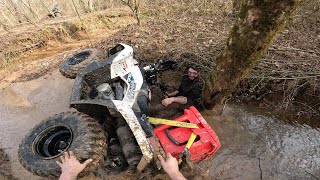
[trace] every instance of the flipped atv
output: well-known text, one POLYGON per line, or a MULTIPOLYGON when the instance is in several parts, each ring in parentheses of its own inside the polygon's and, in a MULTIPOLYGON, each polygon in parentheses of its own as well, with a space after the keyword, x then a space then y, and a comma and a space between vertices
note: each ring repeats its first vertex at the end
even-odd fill
MULTIPOLYGON (((78 69, 71 95, 70 105, 75 111, 65 112, 51 117, 34 127, 20 144, 19 151, 19 160, 26 169, 40 176, 49 177, 60 176, 60 167, 55 163, 64 151, 73 151, 81 162, 89 158, 94 159, 79 176, 95 171, 97 167, 103 165, 105 169, 116 173, 130 168, 141 173, 148 167, 161 168, 156 156, 159 154, 170 153, 181 161, 183 154, 188 164, 195 163, 208 159, 219 149, 220 144, 217 136, 195 107, 183 110, 185 114, 172 121, 174 125, 163 125, 155 127, 149 124, 152 118, 148 117, 149 105, 151 98, 150 86, 157 84, 157 73, 173 69, 178 65, 175 61, 170 60, 157 62, 143 68, 139 67, 138 63, 133 57, 133 48, 124 44, 118 44, 109 51, 109 57, 100 62, 93 61, 81 69, 81 63, 88 64, 88 59, 93 60, 97 58, 90 49, 75 54, 67 59, 61 66, 60 71, 65 71, 69 77, 78 69), (153 166, 148 166, 153 162, 153 166), (194 127, 191 130, 190 125, 194 127)), ((156 122, 161 119, 153 118, 156 122)))
POLYGON ((152 160, 154 155, 148 138, 153 135, 152 129, 145 118, 148 114, 149 105, 151 94, 149 86, 156 83, 157 73, 167 70, 174 69, 177 64, 175 61, 162 61, 148 66, 144 68, 140 68, 137 61, 133 57, 133 48, 124 44, 119 44, 109 50, 109 57, 100 62, 94 62, 96 51, 89 49, 76 54, 66 60, 61 66, 60 71, 68 77, 72 78, 77 70, 76 77, 71 95, 70 104, 76 111, 64 112, 56 115, 45 120, 32 129, 21 143, 19 149, 19 160, 26 169, 40 176, 47 177, 61 175, 60 167, 55 163, 64 151, 73 151, 81 162, 91 157, 93 160, 80 175, 95 171, 97 167, 103 165, 108 169, 116 171, 121 171, 130 167, 135 167, 140 173, 152 160), (82 65, 83 60, 87 65, 81 69, 82 65), (92 61, 89 65, 88 58, 92 61))

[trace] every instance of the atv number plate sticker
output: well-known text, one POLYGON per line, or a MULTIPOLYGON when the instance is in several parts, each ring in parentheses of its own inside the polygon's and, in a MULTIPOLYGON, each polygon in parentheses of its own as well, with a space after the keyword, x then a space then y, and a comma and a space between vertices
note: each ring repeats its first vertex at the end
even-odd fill
POLYGON ((130 99, 134 99, 134 97, 136 89, 136 85, 133 75, 130 73, 129 73, 127 81, 129 85, 128 92, 128 98, 130 99))
POLYGON ((127 63, 125 62, 116 62, 112 64, 112 68, 111 68, 114 72, 116 77, 117 76, 121 76, 127 73, 128 67, 127 63))

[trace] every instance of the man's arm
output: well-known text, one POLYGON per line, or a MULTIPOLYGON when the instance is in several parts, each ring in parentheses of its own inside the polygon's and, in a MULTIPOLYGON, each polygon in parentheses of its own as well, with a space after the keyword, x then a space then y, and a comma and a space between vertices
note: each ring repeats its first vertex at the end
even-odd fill
POLYGON ((176 103, 182 104, 186 104, 187 102, 187 98, 183 96, 177 96, 179 97, 174 97, 166 98, 163 100, 162 101, 162 105, 167 106, 175 102, 176 103))
POLYGON ((177 90, 174 91, 170 93, 165 94, 169 97, 171 97, 176 95, 180 92, 177 90))

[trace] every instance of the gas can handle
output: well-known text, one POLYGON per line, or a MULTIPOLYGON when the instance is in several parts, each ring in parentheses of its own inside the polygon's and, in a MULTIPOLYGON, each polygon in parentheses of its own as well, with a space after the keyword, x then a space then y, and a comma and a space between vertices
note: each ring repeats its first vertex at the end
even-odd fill
POLYGON ((178 146, 181 146, 187 144, 187 141, 182 143, 180 143, 175 139, 174 138, 170 133, 168 128, 167 130, 166 128, 165 133, 171 142, 178 146))

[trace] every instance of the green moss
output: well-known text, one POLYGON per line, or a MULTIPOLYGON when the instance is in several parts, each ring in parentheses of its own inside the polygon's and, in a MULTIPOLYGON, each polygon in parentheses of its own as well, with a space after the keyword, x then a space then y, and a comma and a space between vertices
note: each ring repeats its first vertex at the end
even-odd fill
MULTIPOLYGON (((227 42, 225 51, 218 57, 216 69, 210 75, 207 84, 213 87, 206 87, 206 91, 211 91, 204 93, 210 97, 219 89, 225 98, 231 93, 240 81, 242 79, 249 73, 255 65, 257 61, 261 59, 270 46, 273 41, 276 37, 283 29, 287 20, 301 3, 300 0, 291 0, 286 1, 284 0, 278 1, 274 0, 273 2, 260 0, 255 0, 253 4, 248 4, 249 0, 245 0, 242 5, 238 17, 234 26, 231 31, 227 42), (249 10, 252 10, 254 19, 250 22, 247 22, 249 10)), ((220 103, 219 101, 214 103, 220 103)))

